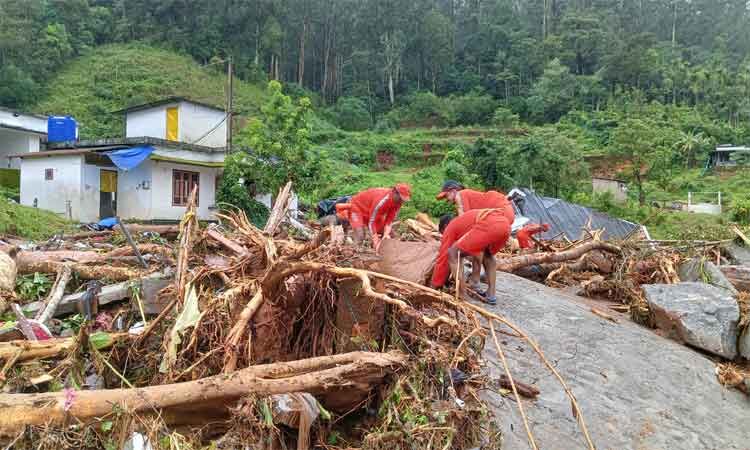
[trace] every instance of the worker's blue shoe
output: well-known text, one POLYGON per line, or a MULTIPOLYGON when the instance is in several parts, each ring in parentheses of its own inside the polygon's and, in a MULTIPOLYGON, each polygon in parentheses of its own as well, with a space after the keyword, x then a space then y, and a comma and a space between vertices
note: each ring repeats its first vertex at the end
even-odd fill
POLYGON ((497 299, 495 295, 489 295, 489 292, 483 292, 481 294, 484 302, 492 306, 493 306, 497 305, 497 299))

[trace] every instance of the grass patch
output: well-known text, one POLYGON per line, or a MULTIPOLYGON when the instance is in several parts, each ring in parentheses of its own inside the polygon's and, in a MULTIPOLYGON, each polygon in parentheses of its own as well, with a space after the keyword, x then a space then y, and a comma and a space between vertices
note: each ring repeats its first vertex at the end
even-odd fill
POLYGON ((722 240, 734 237, 730 224, 726 217, 722 215, 713 215, 677 211, 673 212, 661 212, 651 220, 648 220, 643 224, 647 226, 652 238, 670 240, 674 239, 683 240, 722 240))
POLYGON ((4 198, 0 198, 0 234, 7 235, 13 235, 34 240, 40 240, 48 238, 55 234, 72 227, 71 223, 57 214, 44 210, 20 205, 9 201, 4 198))
MULTIPOLYGON (((189 56, 140 44, 112 44, 98 47, 87 54, 72 61, 49 82, 45 98, 33 108, 37 112, 47 114, 67 114, 73 116, 78 122, 82 139, 113 137, 121 135, 123 129, 122 114, 110 114, 114 111, 133 105, 150 102, 173 96, 181 96, 221 107, 225 104, 225 91, 226 77, 221 64, 206 67, 202 67, 189 56)), ((241 116, 255 116, 267 97, 265 86, 236 79, 234 85, 234 109, 241 116)))

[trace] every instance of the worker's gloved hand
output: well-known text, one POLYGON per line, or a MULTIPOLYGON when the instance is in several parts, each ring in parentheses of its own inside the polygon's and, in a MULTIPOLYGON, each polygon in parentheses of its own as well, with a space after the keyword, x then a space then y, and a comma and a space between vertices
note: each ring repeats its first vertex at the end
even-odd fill
POLYGON ((390 238, 392 229, 392 225, 386 225, 384 229, 383 238, 383 239, 390 238))

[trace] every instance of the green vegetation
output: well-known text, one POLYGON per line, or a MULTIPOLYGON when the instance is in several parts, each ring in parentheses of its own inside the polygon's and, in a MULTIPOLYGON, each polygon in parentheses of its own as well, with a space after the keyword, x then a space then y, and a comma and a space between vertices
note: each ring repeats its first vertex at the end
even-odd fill
POLYGON ((45 274, 37 273, 33 274, 21 275, 16 280, 16 291, 22 300, 26 302, 31 302, 41 300, 48 292, 53 283, 45 274))
MULTIPOLYGON (((122 136, 122 115, 112 113, 125 107, 162 99, 171 96, 183 96, 220 107, 225 104, 225 94, 226 76, 221 65, 202 67, 189 57, 169 51, 137 44, 101 46, 69 64, 49 81, 44 98, 33 107, 35 111, 41 113, 72 115, 79 122, 81 139, 89 139, 122 136)), ((248 116, 257 114, 260 106, 266 97, 265 91, 256 85, 237 80, 234 84, 234 108, 238 114, 248 116)))
POLYGON ((69 222, 57 214, 43 210, 19 205, 4 198, 0 198, 0 234, 7 234, 35 240, 48 238, 57 233, 68 230, 71 226, 69 222))
MULTIPOLYGON (((120 136, 122 119, 111 111, 177 94, 219 105, 224 104, 226 58, 231 55, 236 76, 234 102, 242 118, 237 121, 236 145, 252 148, 255 159, 244 153, 231 158, 218 197, 244 208, 260 224, 267 213, 252 200, 249 190, 274 190, 291 178, 309 204, 323 197, 401 181, 413 183, 415 200, 403 212, 410 215, 417 210, 439 213, 444 206, 433 199, 441 180, 455 177, 471 185, 507 190, 516 185, 530 186, 545 194, 581 201, 616 215, 647 223, 658 237, 674 236, 696 226, 701 231, 723 228, 729 220, 748 222, 747 169, 718 173, 702 171, 709 151, 717 144, 750 144, 750 11, 745 0, 672 0, 572 2, 524 2, 500 0, 479 4, 444 0, 333 2, 288 0, 248 4, 218 0, 174 1, 8 0, 0 1, 0 105, 76 116, 84 138, 120 136), (728 212, 720 218, 666 212, 651 205, 685 199, 688 192, 723 192, 728 212), (592 195, 589 173, 621 178, 629 182, 629 202, 619 206, 592 195), (269 78, 284 85, 272 84, 270 94, 264 87, 269 78)), ((737 163, 750 163, 747 156, 737 156, 737 163)))

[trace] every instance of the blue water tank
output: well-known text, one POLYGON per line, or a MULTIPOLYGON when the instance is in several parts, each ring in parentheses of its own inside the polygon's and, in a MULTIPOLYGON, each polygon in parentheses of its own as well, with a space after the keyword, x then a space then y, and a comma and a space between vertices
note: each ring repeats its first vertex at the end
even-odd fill
POLYGON ((48 116, 48 142, 57 142, 78 141, 78 128, 76 120, 70 116, 48 116))

